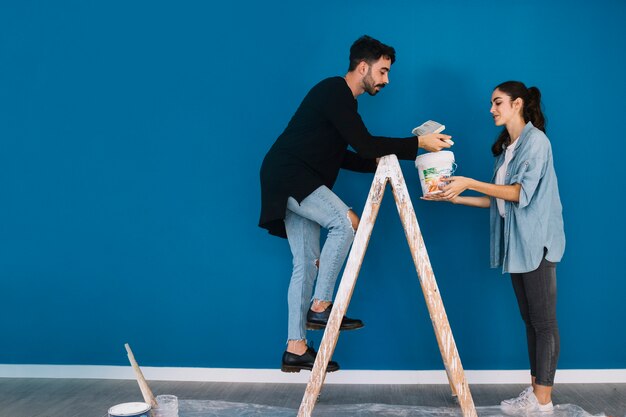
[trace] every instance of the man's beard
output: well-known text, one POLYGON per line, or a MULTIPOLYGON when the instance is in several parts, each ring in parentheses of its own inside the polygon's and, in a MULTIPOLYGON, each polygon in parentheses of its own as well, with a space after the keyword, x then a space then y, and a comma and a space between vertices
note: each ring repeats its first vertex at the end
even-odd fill
POLYGON ((375 84, 375 83, 372 76, 371 75, 371 67, 368 71, 368 72, 364 78, 363 79, 363 85, 364 89, 368 94, 372 96, 376 95, 376 94, 380 91, 375 89, 380 86, 380 89, 384 88, 386 84, 375 84))

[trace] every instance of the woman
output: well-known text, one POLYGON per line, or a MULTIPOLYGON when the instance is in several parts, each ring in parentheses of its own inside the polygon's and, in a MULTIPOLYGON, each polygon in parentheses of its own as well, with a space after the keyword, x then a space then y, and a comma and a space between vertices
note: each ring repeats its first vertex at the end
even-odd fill
POLYGON ((561 260, 565 245, 562 211, 550 142, 545 134, 545 120, 541 110, 540 91, 535 87, 526 88, 522 82, 508 81, 497 86, 492 94, 490 111, 496 125, 505 127, 491 148, 496 160, 492 183, 487 183, 460 176, 449 177, 447 185, 441 188, 442 193, 424 197, 429 200, 444 201, 476 207, 490 208, 491 254, 491 267, 503 266, 503 273, 510 273, 514 290, 526 328, 532 384, 517 397, 500 403, 503 411, 549 411, 553 408, 551 395, 559 352, 559 335, 556 317, 556 263, 561 260), (473 190, 485 195, 475 197, 459 196, 464 190, 473 190))

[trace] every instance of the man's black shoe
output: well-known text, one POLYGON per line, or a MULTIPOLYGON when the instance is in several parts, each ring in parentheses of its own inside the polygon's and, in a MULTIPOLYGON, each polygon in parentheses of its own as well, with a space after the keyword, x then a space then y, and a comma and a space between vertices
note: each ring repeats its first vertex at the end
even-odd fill
MULTIPOLYGON (((331 304, 322 312, 315 312, 309 308, 307 315, 307 319, 306 328, 310 330, 320 330, 325 328, 327 324, 330 314, 333 305, 331 304)), ((364 327, 364 325, 362 321, 358 319, 352 319, 344 316, 341 323, 340 330, 351 330, 358 329, 364 327)))
MULTIPOLYGON (((316 356, 316 352, 312 347, 308 347, 306 351, 302 356, 285 351, 282 358, 281 371, 290 373, 299 372, 302 370, 312 370, 316 356)), ((329 361, 326 372, 333 372, 339 370, 339 364, 334 361, 329 361)))

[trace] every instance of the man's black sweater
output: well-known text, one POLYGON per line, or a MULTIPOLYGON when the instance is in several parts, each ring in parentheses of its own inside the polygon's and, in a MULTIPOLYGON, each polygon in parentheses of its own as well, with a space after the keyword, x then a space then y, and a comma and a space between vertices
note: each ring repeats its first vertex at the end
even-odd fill
POLYGON ((379 137, 370 135, 357 110, 357 102, 345 79, 341 77, 332 77, 322 81, 312 88, 303 100, 284 132, 280 135, 263 160, 260 173, 262 205, 259 226, 280 237, 286 237, 284 222, 287 200, 290 196, 300 202, 323 184, 331 190, 341 168, 362 172, 374 172, 376 168, 375 158, 395 153, 399 159, 415 159, 418 148, 417 137, 399 138, 379 137), (356 152, 349 150, 348 146, 352 147, 356 152))

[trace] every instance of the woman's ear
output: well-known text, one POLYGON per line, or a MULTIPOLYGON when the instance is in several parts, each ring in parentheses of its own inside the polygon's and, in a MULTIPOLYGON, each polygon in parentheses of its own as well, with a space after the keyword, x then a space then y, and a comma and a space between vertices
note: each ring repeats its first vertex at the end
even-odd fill
POLYGON ((516 109, 521 110, 523 107, 523 99, 520 97, 519 97, 513 101, 513 105, 516 109))

